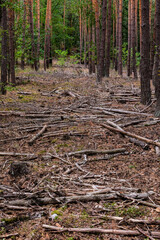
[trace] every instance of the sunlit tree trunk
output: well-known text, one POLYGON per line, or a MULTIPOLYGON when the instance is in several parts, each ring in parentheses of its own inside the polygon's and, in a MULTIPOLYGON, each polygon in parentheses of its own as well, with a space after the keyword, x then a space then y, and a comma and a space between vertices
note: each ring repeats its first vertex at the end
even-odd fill
MULTIPOLYGON (((106 54, 106 64, 105 73, 107 77, 109 77, 110 61, 110 47, 111 43, 110 45, 111 39, 111 8, 112 0, 108 0, 108 11, 107 26, 107 39, 106 54)), ((113 40, 114 42, 114 39, 113 40)))
POLYGON ((142 4, 141 12, 142 18, 142 22, 141 29, 142 33, 141 52, 141 103, 146 105, 150 104, 151 100, 150 78, 150 68, 149 70, 150 62, 150 41, 149 20, 149 0, 141 0, 142 4))
POLYGON ((88 28, 89 42, 88 46, 89 50, 88 55, 88 62, 89 74, 92 74, 92 53, 91 49, 92 45, 92 25, 90 20, 89 19, 88 28))
MULTIPOLYGON (((2 30, 1 50, 2 59, 1 60, 1 75, 0 90, 2 94, 6 94, 6 90, 5 87, 7 83, 7 61, 8 63, 7 56, 7 44, 6 44, 8 40, 7 27, 7 10, 5 4, 2 8, 0 5, 1 15, 1 19, 0 19, 2 30)), ((4 0, 2 0, 2 4, 4 4, 4 0)))
POLYGON ((93 48, 92 53, 92 72, 95 73, 95 27, 93 23, 92 25, 92 50, 93 48))
POLYGON ((119 0, 117 0, 115 1, 116 13, 116 47, 115 62, 115 71, 119 70, 118 69, 118 59, 119 45, 119 0))
POLYGON ((87 20, 85 15, 84 26, 84 64, 86 68, 87 66, 87 20))
POLYGON ((119 75, 122 75, 122 0, 119 0, 119 12, 118 16, 119 20, 118 23, 119 21, 118 34, 118 71, 119 75))
POLYGON ((132 56, 132 69, 134 74, 134 78, 137 79, 137 75, 136 62, 136 48, 135 50, 136 45, 136 41, 135 36, 136 38, 135 29, 135 0, 131 0, 131 20, 132 18, 131 23, 131 40, 132 56))
MULTIPOLYGON (((8 22, 9 38, 9 63, 10 71, 11 83, 14 84, 16 83, 15 74, 15 47, 14 30, 14 18, 15 18, 13 6, 11 6, 8 10, 8 22)), ((13 0, 12 0, 12 4, 13 2, 13 0)))
POLYGON ((40 54, 40 0, 37 0, 37 29, 38 33, 37 44, 37 68, 39 68, 40 64, 39 60, 40 54))
POLYGON ((128 3, 128 52, 127 67, 127 75, 130 76, 131 74, 131 0, 129 0, 128 3))

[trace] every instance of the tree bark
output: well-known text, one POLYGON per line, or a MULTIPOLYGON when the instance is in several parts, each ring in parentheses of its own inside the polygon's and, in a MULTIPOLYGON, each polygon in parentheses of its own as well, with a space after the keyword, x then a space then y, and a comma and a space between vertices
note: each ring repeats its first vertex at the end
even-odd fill
POLYGON ((154 62, 155 68, 154 66, 155 70, 154 74, 155 76, 155 93, 157 100, 155 114, 156 117, 160 117, 160 0, 157 0, 156 3, 156 47, 155 64, 154 62))
MULTIPOLYGON (((14 10, 12 6, 8 9, 8 22, 9 38, 9 64, 11 80, 11 83, 14 84, 16 83, 15 74, 15 47, 14 30, 14 18, 15 18, 14 14, 14 10)), ((13 4, 13 0, 11 1, 13 4)))
MULTIPOLYGON (((1 52, 2 56, 1 63, 1 76, 0 89, 2 94, 6 94, 6 90, 5 87, 7 83, 7 61, 8 63, 7 58, 7 44, 6 44, 8 40, 7 27, 7 11, 6 6, 1 7, 0 5, 0 7, 2 16, 2 21, 1 19, 2 27, 2 35, 1 50, 2 48, 1 52)), ((6 1, 4 0, 1 2, 3 3, 6 1)))
POLYGON ((129 0, 128 3, 128 52, 127 67, 127 75, 130 76, 131 74, 131 0, 129 0))
POLYGON ((26 27, 26 0, 23 0, 23 10, 24 8, 23 13, 23 28, 22 26, 23 30, 22 37, 23 39, 22 42, 23 40, 22 45, 22 50, 21 63, 21 67, 24 71, 25 63, 25 41, 26 27))
POLYGON ((106 67, 105 72, 107 77, 109 77, 110 61, 110 50, 111 34, 111 7, 112 1, 110 0, 108 0, 108 12, 107 27, 107 40, 106 55, 106 67))
POLYGON ((142 33, 141 52, 141 103, 147 105, 151 103, 151 98, 150 79, 150 67, 149 69, 150 63, 150 40, 149 17, 149 0, 141 0, 142 4, 141 15, 142 13, 142 22, 141 29, 142 33))
POLYGON ((131 19, 132 17, 131 24, 131 39, 132 55, 132 69, 134 74, 134 78, 137 79, 137 75, 136 62, 136 48, 135 50, 136 45, 136 41, 135 37, 136 39, 135 28, 135 0, 131 0, 131 19))
POLYGON ((105 46, 106 30, 106 24, 107 10, 106 12, 107 4, 107 0, 103 0, 102 9, 102 29, 101 36, 100 49, 99 62, 99 66, 97 72, 97 82, 101 84, 102 78, 104 75, 104 64, 105 50, 104 52, 105 46))

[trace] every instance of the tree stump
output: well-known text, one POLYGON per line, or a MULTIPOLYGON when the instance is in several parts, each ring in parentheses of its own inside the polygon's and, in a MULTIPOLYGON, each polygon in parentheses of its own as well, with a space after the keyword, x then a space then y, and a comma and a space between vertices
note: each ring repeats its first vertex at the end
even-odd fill
POLYGON ((14 177, 26 175, 29 173, 29 167, 27 163, 25 162, 13 162, 15 163, 11 163, 10 167, 9 174, 14 177))

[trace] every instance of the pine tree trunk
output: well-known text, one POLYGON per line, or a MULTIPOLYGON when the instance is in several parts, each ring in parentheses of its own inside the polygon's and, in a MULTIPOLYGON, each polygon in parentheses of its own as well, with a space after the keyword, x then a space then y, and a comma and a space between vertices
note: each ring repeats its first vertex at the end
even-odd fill
POLYGON ((156 48, 155 61, 154 66, 155 64, 155 70, 154 74, 155 78, 155 93, 157 100, 155 114, 156 117, 160 117, 160 0, 156 0, 156 48))
POLYGON ((92 53, 92 72, 95 73, 95 27, 93 23, 92 25, 92 50, 93 48, 92 53))
POLYGON ((116 47, 115 62, 115 71, 119 70, 118 69, 118 59, 119 45, 119 0, 118 0, 115 2, 116 10, 116 47))
POLYGON ((119 0, 119 16, 118 14, 119 21, 118 36, 118 71, 119 75, 122 75, 122 0, 119 0))
MULTIPOLYGON (((141 8, 142 8, 141 4, 141 0, 139 0, 139 19, 140 33, 140 56, 141 54, 141 50, 142 36, 142 30, 141 29, 142 21, 141 8)), ((139 71, 141 75, 141 63, 140 65, 140 68, 139 71)))
POLYGON ((80 5, 80 9, 79 22, 79 27, 80 41, 80 65, 82 62, 82 12, 81 7, 80 5))
POLYGON ((37 68, 41 67, 40 66, 39 58, 40 56, 40 0, 37 0, 37 29, 38 33, 37 44, 37 68))
POLYGON ((136 38, 135 31, 135 0, 131 0, 131 18, 132 16, 131 25, 131 37, 132 53, 132 69, 134 74, 134 78, 137 79, 137 75, 136 62, 136 52, 135 48, 136 44, 136 41, 135 36, 136 38))
POLYGON ((128 3, 128 52, 127 67, 127 75, 130 76, 131 74, 131 0, 129 0, 128 3))
POLYGON ((105 47, 106 31, 106 22, 107 10, 106 12, 107 6, 107 0, 103 0, 102 9, 102 30, 101 35, 100 50, 99 61, 99 65, 97 71, 97 82, 101 84, 102 78, 104 75, 104 64, 105 50, 104 52, 105 47))
MULTIPOLYGON (((5 87, 7 83, 7 61, 8 63, 7 56, 7 44, 6 44, 8 40, 7 27, 7 11, 6 6, 2 6, 4 7, 0 7, 1 11, 1 19, 2 33, 1 50, 2 59, 1 60, 1 75, 0 90, 2 94, 6 94, 6 90, 5 87)), ((4 0, 1 2, 4 3, 4 0)))
POLYGON ((29 0, 29 5, 30 3, 29 8, 29 15, 30 27, 31 43, 31 58, 33 62, 32 67, 34 67, 37 72, 38 68, 37 65, 37 61, 36 57, 37 58, 35 49, 34 34, 33 18, 33 0, 29 0))
POLYGON ((89 62, 88 66, 89 70, 89 74, 92 74, 92 53, 91 49, 92 45, 91 46, 92 40, 92 27, 91 22, 90 20, 88 26, 89 24, 88 28, 89 40, 89 46, 88 44, 89 50, 88 56, 89 60, 88 58, 89 62))
POLYGON ((44 51, 44 70, 46 71, 47 68, 49 68, 50 56, 51 44, 50 40, 51 42, 51 0, 47 0, 46 18, 45 25, 45 36, 44 51))
POLYGON ((100 48, 100 31, 99 16, 99 10, 98 1, 96 0, 92 0, 92 2, 95 13, 96 29, 96 44, 97 60, 97 71, 98 73, 99 64, 100 48))
POLYGON ((149 70, 150 62, 150 41, 149 20, 149 0, 141 0, 142 4, 141 12, 142 18, 142 22, 141 29, 142 33, 141 52, 141 103, 146 105, 150 104, 151 100, 150 78, 150 68, 149 70))
POLYGON ((23 0, 23 6, 24 10, 23 15, 23 30, 22 35, 23 35, 22 39, 23 37, 22 44, 22 50, 21 63, 21 67, 24 71, 25 63, 25 41, 26 27, 26 0, 23 0))
POLYGON ((87 48, 87 20, 85 15, 84 29, 84 64, 86 68, 87 66, 87 52, 86 54, 87 48))
POLYGON ((154 19, 153 34, 151 44, 151 49, 150 53, 151 51, 150 55, 151 53, 150 58, 150 67, 151 75, 151 79, 153 79, 153 85, 155 85, 153 74, 154 59, 155 53, 155 48, 156 34, 156 5, 155 3, 155 8, 154 19))
POLYGON ((9 38, 9 65, 10 69, 11 83, 14 84, 16 83, 15 74, 15 44, 14 39, 15 41, 14 36, 14 11, 12 7, 8 9, 8 22, 9 38))
POLYGON ((110 50, 111 34, 111 7, 112 1, 110 0, 108 0, 108 11, 107 26, 107 40, 106 55, 106 66, 105 73, 107 77, 109 77, 110 61, 110 50))

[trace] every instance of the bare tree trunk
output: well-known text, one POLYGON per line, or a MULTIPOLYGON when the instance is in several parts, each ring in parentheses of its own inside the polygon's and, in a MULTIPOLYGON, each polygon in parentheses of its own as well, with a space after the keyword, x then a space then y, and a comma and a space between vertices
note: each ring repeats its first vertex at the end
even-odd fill
POLYGON ((115 2, 116 10, 116 47, 115 62, 115 71, 119 70, 118 69, 118 59, 119 45, 119 0, 118 0, 115 2))
POLYGON ((86 68, 87 66, 87 20, 85 15, 84 26, 84 64, 86 68))
POLYGON ((155 3, 155 8, 154 19, 153 34, 151 42, 150 61, 150 67, 151 75, 151 79, 153 79, 153 84, 155 85, 153 74, 154 59, 155 53, 155 48, 156 34, 156 5, 155 3))
POLYGON ((107 6, 107 0, 103 0, 102 11, 102 30, 101 37, 100 48, 99 65, 97 72, 97 82, 101 84, 102 78, 104 75, 104 64, 105 50, 104 52, 105 47, 106 31, 106 22, 107 10, 106 12, 107 6))
POLYGON ((142 4, 142 10, 141 8, 142 14, 142 23, 141 28, 142 34, 141 53, 141 103, 146 105, 150 104, 151 100, 150 78, 150 68, 149 70, 150 62, 150 41, 149 20, 149 0, 141 0, 142 4))
MULTIPOLYGON (((80 9, 79 12, 80 10, 79 21, 79 27, 80 41, 80 65, 82 62, 82 10, 80 5, 80 9)), ((80 2, 81 4, 81 1, 80 2)))
POLYGON ((21 67, 24 71, 25 61, 25 41, 26 27, 26 0, 23 0, 23 10, 24 8, 23 17, 23 27, 22 25, 23 29, 23 34, 22 32, 23 37, 21 38, 23 38, 22 42, 23 40, 22 46, 22 50, 21 63, 21 67))
MULTIPOLYGON (((9 38, 9 57, 10 57, 9 61, 10 73, 11 79, 11 83, 14 84, 16 83, 15 74, 15 50, 14 33, 14 10, 12 6, 8 9, 8 22, 9 38)), ((13 0, 12 0, 12 4, 13 2, 13 0)))
POLYGON ((37 44, 37 68, 41 67, 40 66, 39 58, 40 56, 40 0, 37 0, 37 29, 38 33, 37 44))
POLYGON ((132 69, 134 74, 134 78, 137 79, 137 75, 136 62, 136 52, 135 48, 136 44, 135 37, 136 37, 135 32, 135 0, 131 0, 131 18, 132 16, 131 25, 131 37, 132 53, 132 69))
POLYGON ((131 74, 131 0, 129 0, 128 3, 128 52, 127 67, 127 75, 130 76, 131 74))
MULTIPOLYGON (((0 90, 2 94, 6 94, 6 89, 5 87, 7 83, 7 61, 8 63, 7 56, 7 44, 6 44, 8 40, 7 27, 7 11, 6 6, 1 7, 0 5, 1 12, 1 16, 2 20, 1 19, 2 29, 2 34, 1 51, 2 56, 1 63, 1 75, 0 90)), ((4 0, 1 2, 3 3, 6 1, 4 0)))
POLYGON ((89 70, 89 74, 92 74, 92 53, 91 49, 92 45, 91 46, 92 38, 92 27, 90 19, 89 18, 88 29, 89 40, 88 49, 89 47, 88 54, 88 59, 89 63, 88 66, 89 70))
POLYGON ((111 7, 112 1, 110 0, 108 0, 108 12, 107 27, 107 40, 106 55, 106 66, 105 73, 107 77, 109 77, 110 61, 110 50, 111 34, 111 7))
POLYGON ((155 76, 155 92, 157 100, 156 108, 155 112, 155 116, 158 117, 160 117, 160 0, 156 0, 156 49, 155 60, 155 64, 154 62, 155 68, 154 66, 155 70, 154 74, 155 76))
POLYGON ((122 0, 119 0, 119 16, 118 14, 119 21, 118 36, 118 71, 119 75, 122 75, 122 0))
POLYGON ((95 27, 93 23, 92 25, 92 50, 93 48, 92 53, 92 72, 95 73, 95 27))

